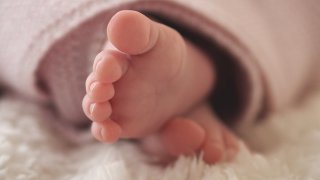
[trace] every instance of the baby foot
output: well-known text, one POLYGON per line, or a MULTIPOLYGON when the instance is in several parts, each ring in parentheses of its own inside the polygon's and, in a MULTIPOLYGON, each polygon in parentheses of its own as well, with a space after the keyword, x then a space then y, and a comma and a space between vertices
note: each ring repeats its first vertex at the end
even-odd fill
POLYGON ((166 26, 153 21, 138 12, 132 11, 121 11, 112 18, 107 29, 107 34, 109 42, 109 46, 96 57, 93 68, 93 72, 88 78, 86 84, 87 94, 83 101, 83 109, 87 116, 93 121, 92 130, 93 135, 99 140, 106 142, 111 142, 115 141, 119 138, 142 138, 157 131, 170 119, 174 116, 184 113, 196 103, 201 101, 208 93, 213 83, 213 69, 208 58, 200 51, 184 41, 184 39, 174 30, 166 26))
POLYGON ((146 152, 157 157, 156 161, 163 163, 171 162, 174 159, 181 155, 191 155, 203 153, 203 160, 210 165, 222 161, 233 159, 239 150, 239 139, 229 130, 218 120, 207 106, 203 105, 196 108, 188 115, 188 118, 176 118, 168 122, 159 133, 147 138, 142 141, 142 145, 146 152))

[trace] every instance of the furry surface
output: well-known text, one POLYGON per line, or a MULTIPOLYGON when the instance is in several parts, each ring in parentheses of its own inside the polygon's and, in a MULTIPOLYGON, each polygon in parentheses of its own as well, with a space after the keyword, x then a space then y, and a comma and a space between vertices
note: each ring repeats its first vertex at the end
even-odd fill
POLYGON ((190 158, 182 157, 172 165, 166 168, 145 164, 146 157, 133 145, 127 142, 122 142, 115 145, 107 145, 94 142, 75 147, 66 144, 58 134, 44 125, 43 118, 53 118, 49 113, 38 107, 10 97, 3 98, 0 102, 0 179, 73 179, 136 180, 207 180, 212 179, 227 180, 313 180, 320 179, 320 172, 318 168, 320 164, 320 93, 311 97, 301 105, 270 117, 268 121, 255 127, 247 129, 241 133, 244 138, 257 153, 250 153, 244 147, 235 161, 209 166, 196 158, 190 158))

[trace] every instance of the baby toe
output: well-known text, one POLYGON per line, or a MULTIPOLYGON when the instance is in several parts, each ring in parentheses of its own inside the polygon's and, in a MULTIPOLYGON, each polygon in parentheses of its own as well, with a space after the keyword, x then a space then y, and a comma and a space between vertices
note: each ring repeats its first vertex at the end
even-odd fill
POLYGON ((225 158, 227 161, 231 160, 236 156, 238 151, 239 151, 239 141, 237 137, 226 129, 224 129, 223 132, 223 136, 226 152, 225 154, 225 158))
POLYGON ((91 103, 89 107, 90 118, 91 120, 99 122, 107 120, 110 116, 112 112, 112 109, 110 104, 107 100, 107 102, 99 103, 91 103))
POLYGON ((102 54, 100 59, 96 59, 97 62, 95 62, 94 67, 94 71, 95 77, 98 81, 106 83, 112 83, 120 79, 122 76, 126 71, 128 65, 128 61, 126 57, 126 55, 119 53, 121 52, 109 51, 104 51, 104 54, 102 54))
POLYGON ((88 96, 87 94, 83 99, 82 104, 82 108, 86 116, 89 118, 91 117, 90 109, 90 105, 93 103, 89 97, 88 96))
POLYGON ((89 91, 90 93, 90 87, 92 83, 96 81, 95 74, 94 73, 90 73, 90 74, 87 78, 85 83, 86 89, 87 94, 89 91))
POLYGON ((117 141, 120 137, 122 132, 122 130, 120 126, 114 122, 110 120, 99 123, 94 122, 92 125, 91 130, 91 131, 93 135, 97 140, 108 143, 112 143, 117 141))
POLYGON ((90 88, 89 86, 88 92, 87 92, 90 99, 94 102, 102 102, 110 100, 114 95, 115 93, 114 87, 112 84, 108 84, 102 83, 96 81, 96 82, 91 83, 90 88))
POLYGON ((128 10, 123 10, 115 14, 110 21, 107 28, 107 34, 108 38, 115 47, 121 51, 127 53, 131 55, 136 55, 144 53, 151 49, 154 45, 158 37, 160 31, 158 26, 146 16, 136 11, 128 10), (130 31, 127 30, 130 29, 130 31))
POLYGON ((86 95, 83 100, 82 105, 83 110, 86 116, 93 121, 98 121, 96 122, 103 121, 109 118, 112 112, 112 109, 110 104, 108 101, 103 103, 98 103, 94 102, 86 95))
POLYGON ((222 128, 220 124, 218 123, 211 121, 213 122, 208 122, 206 132, 206 139, 202 147, 203 156, 203 160, 209 164, 213 164, 225 160, 225 145, 222 128))
POLYGON ((201 146, 202 145, 205 138, 205 132, 203 128, 196 123, 190 120, 184 119, 175 119, 166 125, 161 133, 162 140, 165 147, 170 155, 177 156, 184 154, 185 155, 191 155, 197 151, 201 146))
POLYGON ((213 164, 222 161, 224 158, 224 146, 222 141, 222 139, 220 143, 219 141, 206 140, 204 144, 202 149, 203 155, 203 159, 206 163, 211 164, 213 164))

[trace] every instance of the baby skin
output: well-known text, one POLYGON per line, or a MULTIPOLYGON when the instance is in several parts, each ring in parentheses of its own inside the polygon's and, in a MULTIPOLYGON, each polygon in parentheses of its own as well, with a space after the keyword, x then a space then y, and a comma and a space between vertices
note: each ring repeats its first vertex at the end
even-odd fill
POLYGON ((205 99, 214 86, 215 82, 215 70, 211 60, 202 52, 186 40, 174 29, 154 21, 136 11, 124 10, 114 15, 107 26, 107 35, 108 41, 105 49, 98 54, 93 65, 93 71, 87 79, 86 84, 87 93, 83 100, 83 108, 86 115, 93 121, 91 130, 94 137, 100 141, 110 143, 122 139, 138 139, 143 149, 152 154, 164 159, 172 159, 182 155, 190 155, 203 153, 203 160, 209 164, 213 164, 220 161, 232 159, 238 151, 238 139, 219 120, 205 103, 205 99))

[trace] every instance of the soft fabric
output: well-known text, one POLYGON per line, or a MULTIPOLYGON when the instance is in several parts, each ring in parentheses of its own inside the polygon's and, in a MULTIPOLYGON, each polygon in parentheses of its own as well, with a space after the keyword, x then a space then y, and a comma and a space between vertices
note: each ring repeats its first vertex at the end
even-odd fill
POLYGON ((80 146, 71 146, 62 139, 57 133, 50 130, 44 122, 44 118, 54 118, 41 108, 11 97, 1 98, 0 103, 0 179, 23 179, 34 180, 45 179, 68 180, 72 179, 109 180, 210 180, 214 179, 223 180, 293 180, 297 179, 310 180, 316 180, 320 178, 319 168, 320 162, 320 93, 309 98, 307 102, 302 103, 300 107, 292 108, 271 117, 264 123, 251 128, 242 133, 244 138, 252 147, 260 152, 250 153, 246 150, 242 149, 237 159, 233 162, 209 166, 194 158, 181 157, 177 162, 166 168, 151 165, 146 163, 147 157, 134 146, 128 142, 123 142, 113 145, 108 145, 97 142, 87 143, 80 146))

